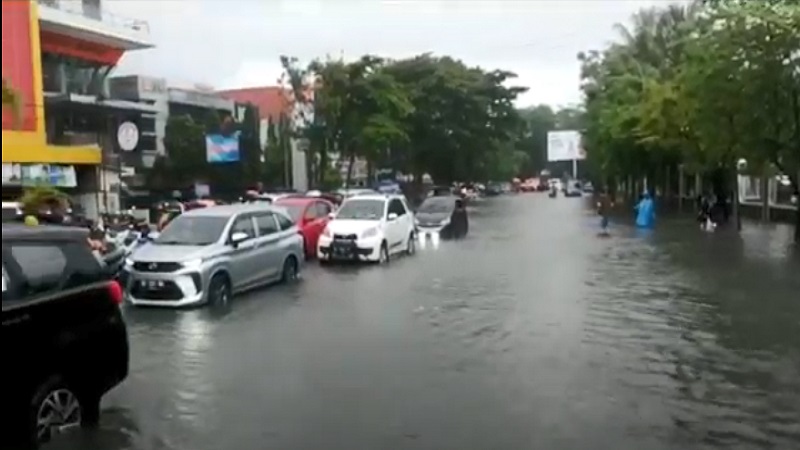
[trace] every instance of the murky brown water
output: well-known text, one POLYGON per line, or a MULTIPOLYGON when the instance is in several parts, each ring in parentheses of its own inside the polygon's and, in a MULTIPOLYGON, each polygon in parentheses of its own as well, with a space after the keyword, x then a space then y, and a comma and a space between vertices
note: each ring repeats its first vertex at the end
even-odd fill
POLYGON ((238 300, 229 311, 127 310, 132 346, 132 373, 126 383, 107 397, 101 430, 72 436, 54 447, 76 450, 168 449, 172 450, 353 449, 583 449, 800 448, 800 264, 787 245, 791 230, 748 228, 742 237, 701 233, 691 221, 665 220, 651 233, 639 233, 622 224, 613 227, 613 238, 596 238, 597 218, 583 209, 582 201, 533 194, 487 200, 472 213, 471 236, 465 241, 422 250, 414 257, 394 261, 390 267, 309 268, 299 286, 273 288, 238 300))

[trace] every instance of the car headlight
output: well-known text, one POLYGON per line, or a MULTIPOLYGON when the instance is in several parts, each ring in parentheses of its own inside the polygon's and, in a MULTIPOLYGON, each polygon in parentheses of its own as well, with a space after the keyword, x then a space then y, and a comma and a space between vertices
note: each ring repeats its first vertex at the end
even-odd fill
POLYGON ((450 224, 451 220, 449 217, 445 219, 439 224, 442 226, 446 226, 450 224))
POLYGON ((377 236, 379 230, 378 227, 374 227, 367 230, 363 233, 361 237, 364 238, 371 238, 377 236))
POLYGON ((126 258, 124 263, 125 267, 131 267, 134 265, 134 261, 130 258, 126 258))
POLYGON ((198 269, 202 266, 203 260, 198 258, 198 259, 189 260, 189 261, 182 262, 182 266, 185 268, 190 269, 198 269))
POLYGON ((415 217, 414 219, 414 223, 417 225, 421 224, 420 223, 419 220, 415 217))

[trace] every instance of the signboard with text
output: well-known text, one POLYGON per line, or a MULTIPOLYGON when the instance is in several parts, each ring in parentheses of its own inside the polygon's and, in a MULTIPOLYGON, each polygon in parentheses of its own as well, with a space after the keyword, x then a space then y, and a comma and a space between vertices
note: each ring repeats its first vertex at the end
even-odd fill
POLYGON ((582 145, 582 139, 580 131, 568 130, 562 131, 554 131, 548 132, 548 140, 547 153, 549 162, 581 160, 585 159, 586 155, 582 145))

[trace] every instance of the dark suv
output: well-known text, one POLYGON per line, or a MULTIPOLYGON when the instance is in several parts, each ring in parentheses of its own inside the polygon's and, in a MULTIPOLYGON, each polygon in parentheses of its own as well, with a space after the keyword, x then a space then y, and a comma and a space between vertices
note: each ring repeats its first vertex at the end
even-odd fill
POLYGON ((86 230, 73 227, 9 225, 4 223, 2 230, 2 338, 4 345, 4 382, 2 386, 2 409, 6 422, 2 432, 2 448, 36 448, 40 443, 49 441, 54 434, 79 425, 92 425, 98 421, 101 397, 127 377, 129 352, 127 333, 120 310, 123 294, 120 284, 110 278, 101 261, 88 247, 86 230))

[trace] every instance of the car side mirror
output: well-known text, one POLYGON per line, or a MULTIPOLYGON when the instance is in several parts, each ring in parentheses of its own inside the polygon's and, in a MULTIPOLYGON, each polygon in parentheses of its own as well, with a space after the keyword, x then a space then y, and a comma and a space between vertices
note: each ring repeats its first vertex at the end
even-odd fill
POLYGON ((248 239, 248 237, 247 233, 241 232, 234 232, 231 236, 231 243, 235 246, 239 244, 248 239))
POLYGON ((327 216, 329 220, 331 220, 335 219, 335 214, 334 212, 330 212, 327 216))
POLYGON ((396 213, 389 213, 388 218, 389 221, 392 221, 397 220, 398 216, 398 214, 396 213))

